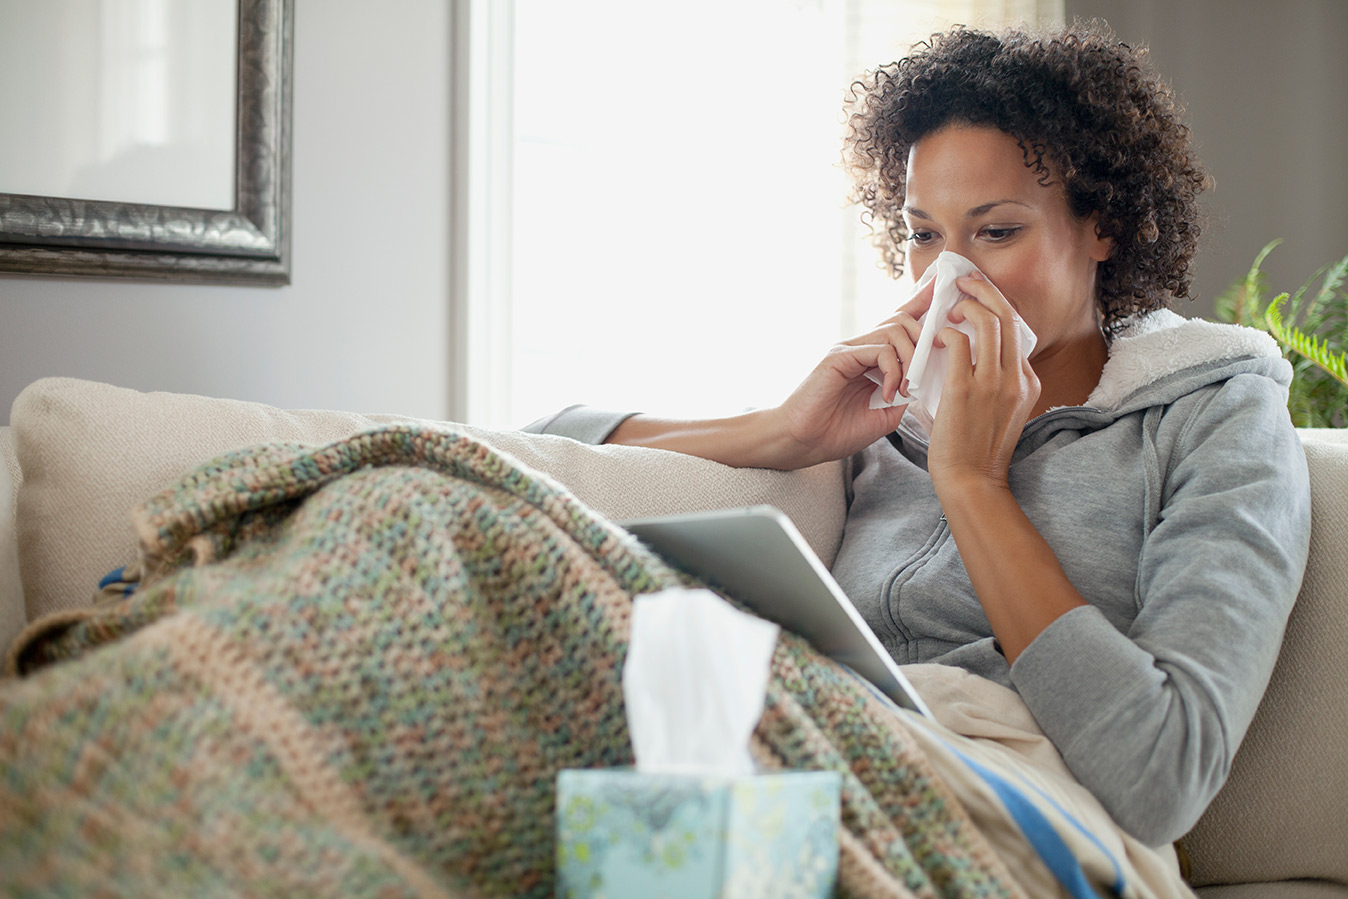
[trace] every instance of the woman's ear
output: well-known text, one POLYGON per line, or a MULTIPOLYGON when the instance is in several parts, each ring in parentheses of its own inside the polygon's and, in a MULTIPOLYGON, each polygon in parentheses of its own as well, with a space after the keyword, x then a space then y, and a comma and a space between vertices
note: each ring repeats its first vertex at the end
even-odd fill
POLYGON ((1107 261, 1113 254, 1117 245, 1115 239, 1111 237, 1106 237, 1101 234, 1099 223, 1099 213, 1093 213, 1087 223, 1093 236, 1088 247, 1091 258, 1098 262, 1107 261))

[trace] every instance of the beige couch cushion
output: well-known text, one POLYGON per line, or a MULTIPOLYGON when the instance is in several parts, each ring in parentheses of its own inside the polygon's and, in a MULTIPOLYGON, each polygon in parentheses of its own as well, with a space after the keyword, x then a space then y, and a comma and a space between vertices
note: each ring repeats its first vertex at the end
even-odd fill
POLYGON ((1204 887, 1196 890, 1200 899, 1345 899, 1345 886, 1322 881, 1284 881, 1273 883, 1264 882, 1234 885, 1204 887))
POLYGON ((1230 779, 1185 842, 1193 863, 1192 881, 1197 885, 1310 878, 1348 883, 1348 691, 1344 677, 1348 674, 1348 441, 1348 432, 1320 433, 1302 432, 1311 477, 1312 499, 1311 559, 1270 686, 1232 767, 1230 779))
MULTIPOLYGON (((385 423, 414 421, 400 416, 323 411, 287 411, 261 404, 168 393, 145 393, 77 379, 43 379, 27 387, 14 402, 10 422, 23 481, 18 492, 18 546, 28 619, 89 603, 100 577, 135 558, 136 543, 128 516, 132 508, 198 464, 224 452, 260 442, 283 441, 320 445, 385 423)), ((842 468, 836 463, 792 473, 737 469, 667 451, 617 446, 591 447, 563 437, 481 429, 454 424, 428 423, 460 430, 565 483, 584 502, 613 519, 762 503, 776 505, 790 516, 827 565, 840 543, 844 508, 842 468)))
POLYGON ((17 497, 17 486, 20 476, 12 445, 12 430, 7 427, 0 427, 0 657, 4 656, 4 649, 26 624, 26 617, 18 564, 17 543, 14 531, 14 513, 17 497))

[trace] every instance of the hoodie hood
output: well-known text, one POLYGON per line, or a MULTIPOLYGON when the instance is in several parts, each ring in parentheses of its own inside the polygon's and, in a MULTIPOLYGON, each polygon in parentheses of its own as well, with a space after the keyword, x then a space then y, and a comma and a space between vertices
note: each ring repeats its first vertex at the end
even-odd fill
POLYGON ((1280 384, 1285 391, 1291 382, 1293 370, 1270 335, 1249 327, 1185 318, 1170 310, 1164 309, 1133 317, 1113 341, 1099 382, 1084 405, 1119 415, 1148 406, 1169 403, 1209 383, 1215 383, 1243 373, 1263 375, 1280 384))

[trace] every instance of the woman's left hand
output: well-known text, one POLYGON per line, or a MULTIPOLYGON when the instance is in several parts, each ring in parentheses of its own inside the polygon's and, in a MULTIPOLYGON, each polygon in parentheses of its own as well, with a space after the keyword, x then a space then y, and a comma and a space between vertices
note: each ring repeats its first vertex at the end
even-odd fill
POLYGON ((949 363, 930 443, 928 466, 942 509, 971 583, 1008 662, 1013 663, 1038 634, 1061 615, 1085 603, 1066 575, 1054 552, 1019 505, 1008 484, 1009 463, 1024 427, 1040 396, 1040 382, 1022 352, 1016 313, 997 288, 979 275, 956 281, 966 296, 951 313, 951 319, 972 321, 977 337, 977 359, 971 358, 969 337, 950 327, 937 334, 949 352, 949 363))
POLYGON ((949 326, 938 333, 937 340, 947 347, 949 361, 939 412, 932 430, 928 468, 939 495, 951 489, 995 487, 1005 489, 1011 457, 1023 428, 1040 394, 1040 383, 1023 352, 1016 313, 1000 291, 977 271, 955 282, 965 296, 951 312, 952 321, 970 321, 977 335, 976 359, 971 351, 969 336, 949 326))

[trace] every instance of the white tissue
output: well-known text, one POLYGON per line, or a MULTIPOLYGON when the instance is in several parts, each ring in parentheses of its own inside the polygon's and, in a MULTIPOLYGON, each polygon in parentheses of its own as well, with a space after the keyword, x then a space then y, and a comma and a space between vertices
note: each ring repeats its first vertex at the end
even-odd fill
MULTIPOLYGON (((947 349, 932 346, 936 334, 945 327, 952 327, 969 336, 971 351, 976 359, 977 341, 974 327, 968 320, 956 323, 949 321, 949 315, 962 296, 954 281, 977 270, 970 260, 951 251, 943 251, 926 269, 910 296, 915 296, 935 278, 936 283, 930 308, 919 320, 922 326, 912 359, 903 374, 909 381, 907 397, 896 394, 893 403, 884 403, 882 386, 878 386, 871 395, 869 407, 874 409, 911 403, 909 410, 929 429, 937 414, 942 389, 949 364, 947 349)), ((1023 355, 1027 357, 1037 343, 1037 337, 1022 319, 1017 319, 1023 355)), ((865 376, 878 385, 883 384, 883 375, 877 367, 867 372, 865 376)))
POLYGON ((739 611, 709 590, 672 589, 636 597, 633 608, 630 645, 622 676, 627 718, 638 771, 736 776, 755 772, 748 744, 763 710, 771 658, 779 630, 778 626, 739 611))

